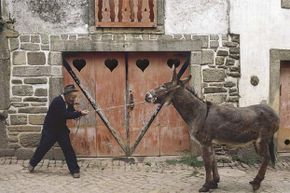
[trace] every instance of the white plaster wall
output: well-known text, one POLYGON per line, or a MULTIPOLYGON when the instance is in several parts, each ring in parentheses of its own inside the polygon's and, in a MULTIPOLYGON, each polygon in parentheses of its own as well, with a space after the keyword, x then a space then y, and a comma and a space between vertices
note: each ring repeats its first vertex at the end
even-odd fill
POLYGON ((270 59, 270 49, 274 48, 277 49, 290 49, 290 10, 281 8, 281 0, 231 0, 230 25, 230 32, 240 34, 241 56, 241 77, 239 85, 241 98, 240 101, 240 105, 244 106, 252 104, 259 103, 263 100, 268 100, 269 94, 269 81, 270 65, 269 67, 270 59), (259 77, 260 81, 259 85, 255 87, 250 84, 250 76, 255 75, 259 77))
POLYGON ((229 9, 228 2, 230 0, 165 0, 165 33, 168 34, 226 34, 228 31, 228 7, 229 9))
POLYGON ((15 30, 23 34, 40 33, 50 34, 81 33, 88 33, 88 0, 52 0, 54 1, 46 0, 4 0, 8 3, 8 7, 10 14, 11 18, 15 19, 15 30), (55 5, 52 9, 51 5, 48 9, 45 4, 55 5), (34 9, 31 5, 32 2, 35 6, 34 9), (58 22, 52 22, 55 18, 58 22), (41 13, 37 12, 41 10, 41 13))

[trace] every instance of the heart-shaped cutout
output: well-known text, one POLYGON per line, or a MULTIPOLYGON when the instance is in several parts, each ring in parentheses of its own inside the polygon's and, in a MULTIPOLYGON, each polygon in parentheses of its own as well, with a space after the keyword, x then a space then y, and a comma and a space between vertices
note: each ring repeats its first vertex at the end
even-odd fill
POLYGON ((85 67, 86 63, 87 62, 83 59, 74 59, 73 61, 73 65, 79 72, 85 67))
POLYGON ((149 65, 149 60, 147 59, 138 59, 136 62, 137 67, 143 71, 144 73, 144 71, 149 65))
POLYGON ((175 59, 171 58, 167 60, 167 64, 171 69, 173 66, 174 64, 176 68, 180 65, 180 60, 177 58, 173 58, 175 59))
POLYGON ((105 62, 106 67, 109 69, 110 69, 111 73, 118 65, 118 61, 115 59, 106 59, 105 62))

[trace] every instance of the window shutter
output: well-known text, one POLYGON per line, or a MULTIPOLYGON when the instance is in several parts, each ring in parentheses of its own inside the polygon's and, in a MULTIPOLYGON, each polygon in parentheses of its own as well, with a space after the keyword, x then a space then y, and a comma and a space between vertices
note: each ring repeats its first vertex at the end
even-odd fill
POLYGON ((95 11, 96 27, 157 27, 157 0, 95 0, 95 11))

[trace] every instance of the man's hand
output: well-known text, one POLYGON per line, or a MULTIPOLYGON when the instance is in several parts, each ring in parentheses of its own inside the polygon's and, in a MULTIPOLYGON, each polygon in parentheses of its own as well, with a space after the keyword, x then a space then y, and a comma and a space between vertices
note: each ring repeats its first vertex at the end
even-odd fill
POLYGON ((83 110, 81 111, 80 111, 82 116, 84 116, 88 114, 90 112, 87 110, 83 110))

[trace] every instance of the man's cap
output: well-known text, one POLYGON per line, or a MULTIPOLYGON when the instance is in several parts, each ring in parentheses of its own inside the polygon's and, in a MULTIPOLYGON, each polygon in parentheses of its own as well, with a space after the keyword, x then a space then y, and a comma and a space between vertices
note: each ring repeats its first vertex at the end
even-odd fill
POLYGON ((65 94, 65 95, 73 92, 77 92, 78 91, 76 87, 74 86, 76 85, 70 84, 72 85, 66 85, 64 88, 64 90, 63 94, 65 94))

